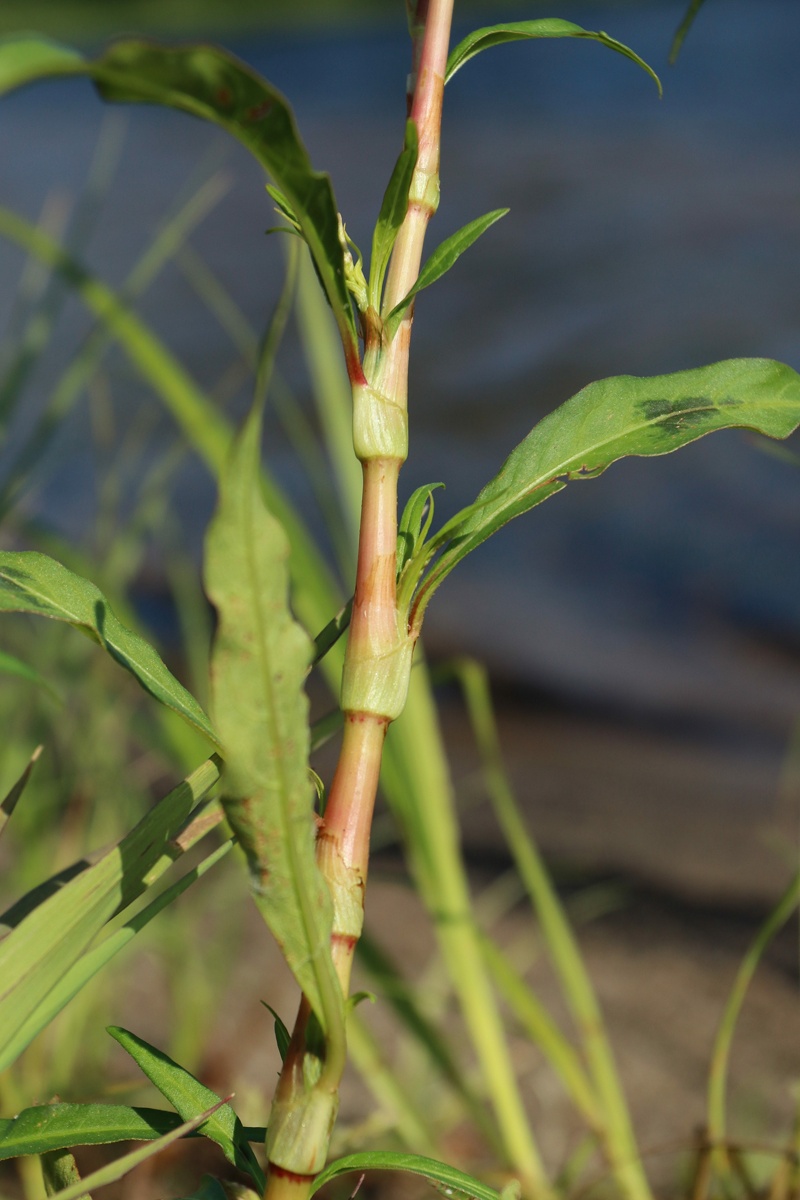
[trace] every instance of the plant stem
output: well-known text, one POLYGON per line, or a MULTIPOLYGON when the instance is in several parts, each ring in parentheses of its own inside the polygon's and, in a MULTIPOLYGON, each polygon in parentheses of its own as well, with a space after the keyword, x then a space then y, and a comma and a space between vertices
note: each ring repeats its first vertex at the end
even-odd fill
MULTIPOLYGON (((363 485, 355 595, 341 688, 345 725, 341 752, 318 837, 317 861, 330 889, 333 905, 332 955, 343 992, 347 996, 354 950, 363 924, 363 899, 368 867, 370 831, 387 725, 401 712, 408 687, 413 646, 403 622, 398 620, 396 589, 397 477, 407 452, 407 378, 412 312, 410 308, 393 339, 385 343, 378 320, 366 339, 364 364, 346 363, 353 388, 355 449, 362 464, 363 485)), ((388 312, 412 287, 418 275, 427 223, 438 207, 441 112, 453 0, 417 0, 412 27, 414 70, 410 114, 418 126, 419 156, 409 195, 409 207, 394 246, 382 309, 388 312)), ((269 1163, 265 1200, 303 1200, 324 1157, 331 1130, 305 1120, 310 1096, 335 1093, 340 1079, 323 1061, 317 1081, 308 1085, 306 1068, 310 1060, 320 1061, 315 1047, 310 1006, 303 998, 270 1116, 270 1135, 279 1124, 296 1129, 302 1167, 297 1171, 269 1163)))

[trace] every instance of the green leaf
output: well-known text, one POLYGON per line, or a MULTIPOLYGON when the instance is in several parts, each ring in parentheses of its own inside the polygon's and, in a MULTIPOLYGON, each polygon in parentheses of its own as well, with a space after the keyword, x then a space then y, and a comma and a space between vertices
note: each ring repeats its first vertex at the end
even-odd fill
POLYGON ((424 542, 430 528, 434 513, 433 491, 446 486, 442 483, 421 486, 414 491, 406 504, 398 525, 397 572, 400 577, 404 568, 424 542))
POLYGON ((385 274, 397 234, 405 218, 408 207, 409 193, 418 157, 418 134, 416 124, 408 119, 406 126, 404 146, 393 169, 383 200, 373 235, 369 285, 370 303, 376 311, 380 311, 380 302, 385 274))
POLYGON ((433 1159, 415 1155, 387 1151, 352 1154, 336 1160, 317 1176, 312 1186, 311 1195, 315 1194, 327 1183, 345 1173, 378 1170, 405 1171, 425 1178, 440 1190, 447 1189, 446 1196, 467 1197, 471 1200, 500 1200, 500 1193, 471 1176, 461 1171, 433 1159))
POLYGON ((204 798, 219 777, 217 765, 210 759, 156 805, 119 844, 93 864, 76 864, 68 880, 39 888, 4 914, 0 922, 12 928, 0 942, 0 1072, 25 1048, 17 1036, 32 1014, 80 958, 89 945, 110 918, 134 900, 162 874, 184 850, 179 841, 180 830, 196 803, 204 798))
POLYGON ((304 681, 313 655, 310 639, 293 619, 288 606, 288 544, 283 529, 264 505, 259 480, 260 413, 254 409, 235 447, 221 484, 219 505, 207 536, 205 577, 207 593, 218 611, 219 623, 212 658, 212 691, 215 711, 226 750, 225 811, 247 857, 254 898, 326 1033, 342 1035, 342 999, 330 952, 332 910, 329 892, 316 864, 313 798, 308 773, 309 730, 304 681))
POLYGON ((155 650, 142 638, 119 622, 105 597, 95 585, 72 572, 51 558, 36 552, 0 552, 0 611, 36 614, 69 623, 87 633, 138 680, 141 686, 155 698, 178 713, 216 746, 219 742, 207 717, 191 695, 170 673, 155 650))
POLYGON ((0 93, 47 76, 88 74, 104 98, 116 102, 157 104, 176 108, 221 126, 243 143, 269 173, 293 210, 312 254, 337 321, 348 358, 357 357, 357 334, 345 281, 344 251, 339 238, 338 214, 329 176, 313 170, 288 103, 279 91, 235 57, 219 49, 201 45, 168 47, 136 39, 117 41, 93 62, 43 39, 31 38, 0 42, 0 93))
POLYGON ((58 692, 41 674, 19 659, 0 650, 0 673, 11 675, 23 679, 40 687, 58 702, 62 702, 62 698, 58 692))
MULTIPOLYGON (((220 846, 173 884, 163 891, 153 900, 81 957, 48 992, 40 1004, 30 1013, 7 1049, 9 1060, 14 1060, 32 1040, 113 957, 128 945, 143 928, 230 851, 234 843, 231 839, 220 846)), ((191 847, 184 842, 185 832, 180 835, 183 851, 191 847)), ((203 815, 198 823, 208 819, 203 815)))
POLYGON ((155 1156, 168 1146, 192 1131, 213 1113, 213 1109, 181 1125, 161 1137, 97 1170, 71 1186, 57 1193, 58 1200, 77 1200, 91 1190, 105 1186, 118 1180, 142 1163, 155 1156))
POLYGON ((393 336, 408 306, 416 295, 443 276, 454 264, 459 257, 494 223, 508 213, 509 209, 503 208, 491 212, 469 223, 446 239, 432 254, 422 268, 415 284, 402 300, 392 310, 386 319, 385 325, 389 337, 393 336))
POLYGON ((291 1033, 274 1008, 266 1002, 262 1001, 262 1005, 270 1012, 274 1020, 274 1032, 277 1048, 282 1062, 284 1063, 291 1040, 291 1033))
POLYGON ((0 95, 45 76, 79 73, 84 69, 84 59, 78 52, 43 38, 24 35, 0 40, 0 95))
POLYGON ((669 54, 669 61, 671 65, 676 62, 684 41, 705 0, 691 0, 686 12, 674 36, 669 54))
MULTIPOLYGON (((57 1103, 27 1108, 14 1118, 0 1119, 0 1160, 78 1146, 106 1144, 124 1141, 152 1141, 176 1129, 182 1122, 178 1113, 157 1109, 107 1104, 82 1104, 57 1103)), ((245 1128, 243 1133, 248 1142, 263 1143, 266 1132, 264 1128, 245 1128)), ((190 1136, 202 1136, 194 1130, 190 1136)))
POLYGON ((2 833, 18 802, 28 782, 34 766, 41 754, 43 747, 38 745, 31 756, 23 772, 0 804, 0 833, 2 833))
POLYGON ((592 383, 542 420, 509 456, 498 475, 481 491, 474 504, 447 523, 428 545, 429 553, 443 552, 423 581, 415 603, 419 619, 431 594, 454 566, 504 524, 563 489, 570 481, 594 478, 623 456, 646 456, 666 454, 712 431, 727 428, 750 428, 773 438, 786 438, 800 423, 800 375, 788 366, 765 359, 737 359, 665 376, 646 378, 620 376, 592 383))
POLYGON ((213 1115, 197 1129, 200 1133, 219 1145, 228 1161, 251 1176, 262 1190, 266 1180, 245 1139, 243 1128, 233 1109, 216 1094, 197 1080, 168 1056, 134 1034, 119 1027, 111 1026, 107 1031, 131 1056, 146 1076, 169 1102, 183 1120, 191 1120, 213 1107, 213 1115))
POLYGON ((508 42, 521 40, 568 37, 594 40, 628 58, 644 69, 656 83, 660 95, 663 91, 659 78, 650 66, 628 47, 601 31, 589 31, 569 21, 555 18, 539 19, 501 24, 478 29, 462 40, 450 53, 448 57, 445 78, 446 83, 470 59, 485 49, 508 42))
MULTIPOLYGON (((230 1200, 228 1194, 220 1181, 214 1177, 209 1175, 205 1175, 197 1189, 187 1197, 182 1197, 181 1200, 230 1200)), ((248 1190, 248 1194, 255 1197, 256 1194, 248 1190)))

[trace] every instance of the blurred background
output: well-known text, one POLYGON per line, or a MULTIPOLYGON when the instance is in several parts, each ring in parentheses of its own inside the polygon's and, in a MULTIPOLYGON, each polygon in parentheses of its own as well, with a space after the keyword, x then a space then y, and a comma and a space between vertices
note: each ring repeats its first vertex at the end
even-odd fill
MULTIPOLYGON (((574 485, 501 533, 459 568, 431 608, 424 632, 433 663, 469 653, 489 667, 509 766, 535 835, 586 926, 581 933, 616 1035, 646 1140, 658 1145, 688 1134, 702 1115, 702 1090, 712 1029, 741 953, 796 867, 800 832, 800 443, 775 448, 746 433, 718 434, 667 458, 619 463, 598 480, 574 485)), ((729 357, 770 356, 800 368, 800 76, 800 9, 795 0, 707 0, 675 67, 666 62, 684 0, 457 5, 456 37, 490 21, 552 14, 608 33, 631 46, 662 75, 664 99, 636 65, 589 42, 553 41, 501 47, 471 63, 447 86, 440 205, 429 244, 501 204, 512 210, 417 304, 411 378, 411 450, 402 492, 438 479, 437 522, 470 501, 537 419, 592 380, 614 374, 662 374, 729 357)), ((283 246, 263 232, 275 221, 259 170, 226 135, 172 112, 106 110, 84 81, 29 88, 0 104, 0 202, 63 239, 108 283, 122 287, 171 218, 178 221, 180 247, 136 286, 135 306, 222 406, 239 415, 249 401, 252 331, 262 331, 283 282, 283 246)), ((209 621, 191 580, 214 501, 213 482, 116 349, 92 360, 92 319, 9 243, 0 240, 1 401, 7 426, 0 461, 4 545, 69 545, 116 588, 191 682, 184 635, 209 621), (64 386, 77 353, 89 366, 64 386)), ((0 32, 32 27, 89 48, 125 32, 218 40, 262 72, 291 99, 314 165, 330 172, 349 235, 365 250, 402 134, 408 44, 400 3, 66 0, 3 1, 0 32)), ((34 737, 57 742, 42 788, 53 813, 69 793, 73 818, 92 806, 121 774, 147 790, 170 776, 178 732, 153 729, 132 693, 122 710, 110 676, 60 631, 46 631, 48 655, 61 657, 69 720, 42 695, 9 702, 4 780, 20 769, 34 737), (90 703, 79 686, 90 672, 95 695, 112 695, 91 745, 73 754, 90 703), (123 770, 114 739, 138 750, 123 770), (76 784, 90 766, 97 784, 76 784)), ((773 946, 754 992, 737 1096, 751 1128, 762 1131, 792 1110, 789 1084, 800 1076, 797 933, 791 928, 773 946)), ((508 858, 474 783, 475 759, 458 690, 442 684, 443 720, 463 804, 465 845, 479 881, 508 858)), ((275 412, 267 432, 269 466, 316 531, 325 529, 319 506, 307 492, 297 440, 275 412)), ((280 355, 283 378, 309 421, 309 380, 296 330, 280 355)), ((397 920, 409 898, 391 847, 383 857, 388 903, 376 893, 375 919, 397 920)))

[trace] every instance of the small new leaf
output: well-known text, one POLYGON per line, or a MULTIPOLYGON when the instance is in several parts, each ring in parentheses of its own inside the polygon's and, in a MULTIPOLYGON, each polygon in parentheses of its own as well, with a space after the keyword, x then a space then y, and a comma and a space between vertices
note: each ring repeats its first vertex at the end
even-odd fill
POLYGON ((403 299, 392 310, 386 319, 385 326, 388 336, 392 337, 401 321, 406 310, 415 296, 443 276, 454 264, 461 255, 493 224, 508 213, 509 208, 502 208, 491 212, 469 223, 446 239, 433 253, 422 268, 415 284, 403 299))
POLYGON ((556 18, 544 18, 535 20, 506 23, 478 29, 462 40, 448 55, 445 79, 446 83, 468 61, 480 52, 491 47, 513 41, 549 38, 574 38, 594 40, 634 62, 647 72, 656 84, 660 95, 662 91, 660 79, 653 69, 631 49, 602 31, 589 31, 572 22, 556 18))
POLYGON ((134 1060, 146 1076, 169 1102, 183 1120, 193 1120, 204 1111, 213 1110, 213 1114, 202 1125, 200 1132, 220 1146, 228 1161, 250 1175, 259 1187, 264 1187, 264 1178, 248 1144, 240 1121, 229 1104, 201 1083, 164 1053, 130 1032, 112 1025, 107 1031, 134 1060))
POLYGON ((426 537, 433 519, 434 506, 433 501, 433 491, 446 485, 440 482, 419 487, 413 492, 404 509, 398 528, 397 561, 397 572, 400 577, 405 566, 415 555, 426 537))
POLYGON ((384 278, 394 243, 407 211, 409 194, 418 156, 418 136, 416 124, 408 119, 406 126, 404 147, 397 160, 385 192, 373 236, 369 286, 370 305, 379 312, 384 278))

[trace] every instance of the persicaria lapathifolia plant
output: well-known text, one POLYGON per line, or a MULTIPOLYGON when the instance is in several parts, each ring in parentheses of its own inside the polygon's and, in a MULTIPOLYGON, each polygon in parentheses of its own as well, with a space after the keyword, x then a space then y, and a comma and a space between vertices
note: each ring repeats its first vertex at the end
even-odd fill
MULTIPOLYGON (((264 351, 257 400, 238 439, 131 313, 42 233, 9 213, 0 214, 0 229, 69 280, 165 398, 220 479, 220 502, 207 539, 205 584, 220 617, 212 661, 213 725, 146 644, 119 625, 95 588, 42 555, 20 552, 0 554, 0 606, 63 619, 88 631, 161 702, 178 711, 218 749, 222 763, 222 806, 248 862, 254 896, 303 993, 293 1031, 282 1043, 283 1066, 268 1124, 266 1179, 232 1110, 163 1056, 123 1030, 116 1035, 188 1124, 148 1127, 164 1142, 199 1124, 271 1200, 302 1200, 353 1161, 325 1166, 346 1056, 345 1030, 353 955, 362 930, 372 817, 387 729, 406 704, 414 649, 431 596, 456 564, 500 527, 576 481, 593 478, 622 456, 664 454, 716 429, 742 426, 782 439, 800 423, 800 377, 789 367, 767 360, 734 360, 658 378, 619 377, 592 383, 536 425, 471 504, 433 533, 433 484, 414 492, 398 522, 398 476, 408 450, 408 367, 415 296, 438 279, 506 210, 488 212, 451 236, 421 266, 427 226, 438 208, 440 135, 444 86, 475 54, 506 41, 558 37, 589 38, 629 58, 658 80, 634 52, 607 35, 556 18, 522 21, 479 29, 449 49, 453 0, 408 0, 413 58, 403 141, 373 233, 368 275, 337 209, 330 179, 312 167, 287 102, 269 83, 226 53, 204 46, 171 48, 137 40, 118 41, 94 60, 39 38, 22 37, 0 45, 0 92, 49 76, 88 74, 105 100, 169 105, 224 127, 251 151, 270 176, 269 191, 287 231, 304 241, 334 318, 352 391, 353 444, 363 479, 357 564, 349 613, 323 616, 312 581, 316 562, 294 513, 261 472, 261 411, 273 354, 291 301, 292 273, 264 351), (318 662, 340 686, 343 733, 338 765, 319 813, 309 779, 308 672, 318 662), (349 621, 344 659, 337 639, 349 621), (290 577, 297 616, 288 607, 290 577)), ((65 916, 60 962, 45 969, 43 952, 34 971, 21 948, 23 923, 13 929, 0 948, 0 967, 11 982, 0 1002, 0 1068, 13 1059, 96 968, 84 965, 88 941, 123 903, 115 890, 128 878, 116 859, 106 863, 98 925, 65 916)), ((624 1110, 582 981, 573 1006, 588 1032, 588 1065, 596 1092, 590 1095, 579 1063, 558 1051, 591 1126, 609 1125, 600 1135, 621 1191, 640 1200, 648 1194, 624 1110)), ((549 1186, 531 1135, 500 1075, 494 1096, 507 1156, 527 1195, 545 1195, 549 1186)), ((185 849, 205 832, 198 810, 219 775, 219 759, 211 759, 157 809, 165 837, 182 828, 185 849)), ((487 1186, 429 1160, 376 1154, 369 1165, 401 1165, 472 1196, 495 1196, 487 1186)), ((142 881, 161 869, 151 825, 134 832, 121 844, 140 855, 142 881)), ((79 916, 99 878, 82 877, 81 889, 69 893, 79 916)), ((127 1136, 145 1136, 130 1113, 127 1136)))

